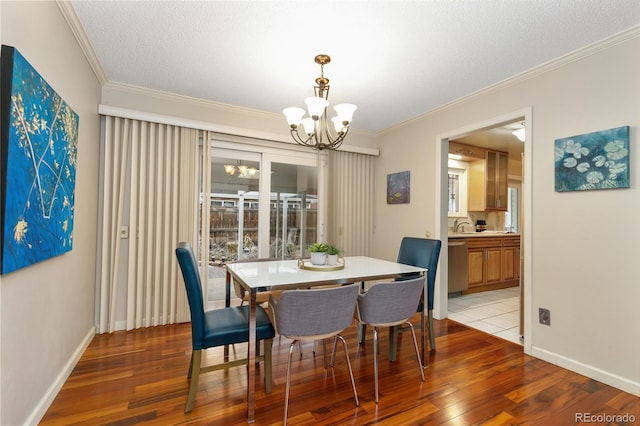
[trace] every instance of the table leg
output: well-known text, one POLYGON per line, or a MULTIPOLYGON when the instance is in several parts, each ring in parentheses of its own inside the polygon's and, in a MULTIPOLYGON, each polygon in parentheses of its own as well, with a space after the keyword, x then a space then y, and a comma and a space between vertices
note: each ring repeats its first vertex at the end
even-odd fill
MULTIPOLYGON (((225 285, 225 307, 230 307, 230 294, 231 278, 231 274, 229 270, 227 268, 226 272, 225 285)), ((223 351, 224 360, 226 363, 229 359, 229 345, 225 345, 223 351)))
POLYGON ((247 419, 248 423, 253 423, 255 420, 255 399, 256 377, 256 344, 257 340, 256 325, 256 289, 252 288, 249 292, 249 330, 248 347, 247 370, 247 419))

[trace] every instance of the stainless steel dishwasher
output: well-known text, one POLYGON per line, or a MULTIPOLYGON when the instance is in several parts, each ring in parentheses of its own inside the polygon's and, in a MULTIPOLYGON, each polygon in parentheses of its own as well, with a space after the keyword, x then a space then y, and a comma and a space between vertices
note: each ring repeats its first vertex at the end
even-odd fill
POLYGON ((468 264, 467 245, 465 239, 448 239, 448 293, 462 292, 468 289, 468 264))

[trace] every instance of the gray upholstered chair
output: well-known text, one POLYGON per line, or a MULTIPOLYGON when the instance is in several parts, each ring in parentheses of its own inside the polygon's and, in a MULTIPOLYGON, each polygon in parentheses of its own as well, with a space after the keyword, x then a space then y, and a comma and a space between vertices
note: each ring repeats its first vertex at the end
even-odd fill
POLYGON ((305 340, 317 340, 334 337, 332 354, 330 366, 334 365, 337 339, 342 341, 354 395, 356 406, 359 406, 359 402, 352 370, 349 358, 346 341, 339 333, 352 324, 358 292, 358 285, 352 284, 350 285, 317 289, 291 290, 282 292, 277 300, 271 296, 269 303, 269 314, 277 333, 292 340, 289 351, 286 380, 284 416, 284 425, 287 421, 290 387, 292 354, 296 343, 305 340))
POLYGON ((425 276, 403 281, 383 283, 374 283, 365 294, 358 294, 357 309, 358 320, 362 323, 373 327, 374 357, 374 370, 375 402, 378 403, 378 327, 394 327, 401 324, 407 324, 411 331, 419 369, 422 381, 425 380, 415 333, 413 326, 408 319, 416 313, 416 308, 424 288, 425 276))
MULTIPOLYGON (((246 358, 206 366, 202 366, 202 351, 209 348, 247 342, 249 337, 249 306, 229 307, 205 311, 201 282, 196 259, 190 244, 181 241, 176 249, 176 256, 181 269, 187 294, 191 317, 192 341, 192 354, 187 377, 191 380, 187 401, 185 405, 184 413, 191 412, 195 398, 200 374, 221 369, 225 369, 235 366, 248 364, 246 358)), ((259 305, 256 309, 256 329, 257 341, 264 340, 264 356, 255 358, 265 362, 265 393, 271 393, 272 375, 271 361, 272 349, 272 341, 275 331, 263 309, 259 305)))

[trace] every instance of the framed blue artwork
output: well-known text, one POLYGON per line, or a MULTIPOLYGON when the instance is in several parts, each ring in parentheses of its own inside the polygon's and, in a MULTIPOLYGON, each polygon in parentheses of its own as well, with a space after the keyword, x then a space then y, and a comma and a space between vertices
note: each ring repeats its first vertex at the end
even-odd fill
POLYGON ((0 228, 2 238, 1 257, 1 273, 6 274, 69 251, 73 246, 74 198, 79 117, 14 47, 3 45, 1 51, 0 88, 0 197, 2 201, 0 228))
POLYGON ((410 173, 408 170, 403 172, 395 173, 387 175, 387 204, 401 204, 410 202, 410 173))
POLYGON ((625 188, 629 188, 629 125, 555 140, 555 192, 625 188))

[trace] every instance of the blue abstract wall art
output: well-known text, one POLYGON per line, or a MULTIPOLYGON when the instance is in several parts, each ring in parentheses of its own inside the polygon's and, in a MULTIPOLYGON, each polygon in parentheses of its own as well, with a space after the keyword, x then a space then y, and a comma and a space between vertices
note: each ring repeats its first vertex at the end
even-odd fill
POLYGON ((2 234, 1 273, 6 274, 69 251, 73 247, 74 198, 79 117, 14 47, 3 45, 1 53, 1 75, 0 112, 1 128, 0 162, 1 198, 2 202, 0 230, 2 234))
POLYGON ((559 139, 555 140, 555 188, 556 192, 625 188, 629 188, 629 125, 606 130, 559 139))

